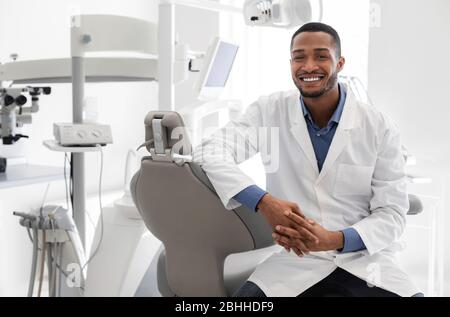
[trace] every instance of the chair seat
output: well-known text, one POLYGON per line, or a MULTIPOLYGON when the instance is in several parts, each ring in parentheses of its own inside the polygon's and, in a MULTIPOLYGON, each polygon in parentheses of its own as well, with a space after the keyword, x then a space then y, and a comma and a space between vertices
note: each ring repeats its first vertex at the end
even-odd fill
POLYGON ((275 245, 273 246, 248 252, 233 254, 228 256, 225 262, 224 273, 224 277, 225 287, 229 296, 232 296, 248 279, 258 265, 272 255, 272 254, 281 250, 280 246, 275 245))

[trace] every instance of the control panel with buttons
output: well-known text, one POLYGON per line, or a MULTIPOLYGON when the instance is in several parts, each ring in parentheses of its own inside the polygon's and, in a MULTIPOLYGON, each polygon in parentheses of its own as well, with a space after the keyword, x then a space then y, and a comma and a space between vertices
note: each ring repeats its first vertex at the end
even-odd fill
POLYGON ((111 128, 109 125, 89 124, 54 123, 54 135, 57 142, 62 146, 85 146, 104 145, 113 143, 112 136, 111 128))

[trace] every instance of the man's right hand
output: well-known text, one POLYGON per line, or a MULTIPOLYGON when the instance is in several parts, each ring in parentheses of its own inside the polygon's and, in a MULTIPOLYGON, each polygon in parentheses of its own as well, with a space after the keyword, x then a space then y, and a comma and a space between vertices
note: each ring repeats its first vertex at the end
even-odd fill
MULTIPOLYGON (((258 211, 262 214, 271 226, 274 232, 276 231, 276 227, 280 225, 297 230, 304 241, 314 244, 318 242, 318 238, 308 229, 311 225, 311 224, 302 213, 298 205, 295 203, 278 199, 267 193, 260 201, 257 206, 258 211), (290 211, 299 215, 304 221, 304 223, 300 225, 287 217, 285 213, 286 211, 290 211)), ((310 250, 306 247, 306 243, 299 242, 303 245, 300 251, 304 254, 308 254, 310 250)), ((289 253, 290 247, 287 245, 283 245, 289 253)))

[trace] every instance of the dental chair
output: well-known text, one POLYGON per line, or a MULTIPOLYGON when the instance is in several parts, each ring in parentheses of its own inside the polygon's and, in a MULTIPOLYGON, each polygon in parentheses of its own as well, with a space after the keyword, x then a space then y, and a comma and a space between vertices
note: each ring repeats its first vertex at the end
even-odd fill
POLYGON ((230 211, 225 209, 209 180, 200 167, 186 159, 186 155, 191 154, 191 147, 181 116, 175 112, 150 112, 145 120, 147 141, 144 145, 152 156, 142 158, 141 168, 131 181, 131 190, 134 201, 147 227, 163 244, 164 248, 159 255, 157 268, 158 288, 161 295, 186 297, 195 296, 231 296, 250 276, 258 264, 264 260, 276 250, 271 236, 272 230, 260 214, 241 207, 230 211))

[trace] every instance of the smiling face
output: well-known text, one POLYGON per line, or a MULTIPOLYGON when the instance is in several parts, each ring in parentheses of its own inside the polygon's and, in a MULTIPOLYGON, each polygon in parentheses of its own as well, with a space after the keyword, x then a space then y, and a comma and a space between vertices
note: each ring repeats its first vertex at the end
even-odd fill
POLYGON ((303 97, 308 98, 319 98, 337 86, 339 72, 343 69, 345 62, 344 57, 337 57, 336 48, 333 38, 330 34, 323 32, 304 32, 297 35, 293 40, 291 52, 291 72, 294 83, 300 91, 303 97))

